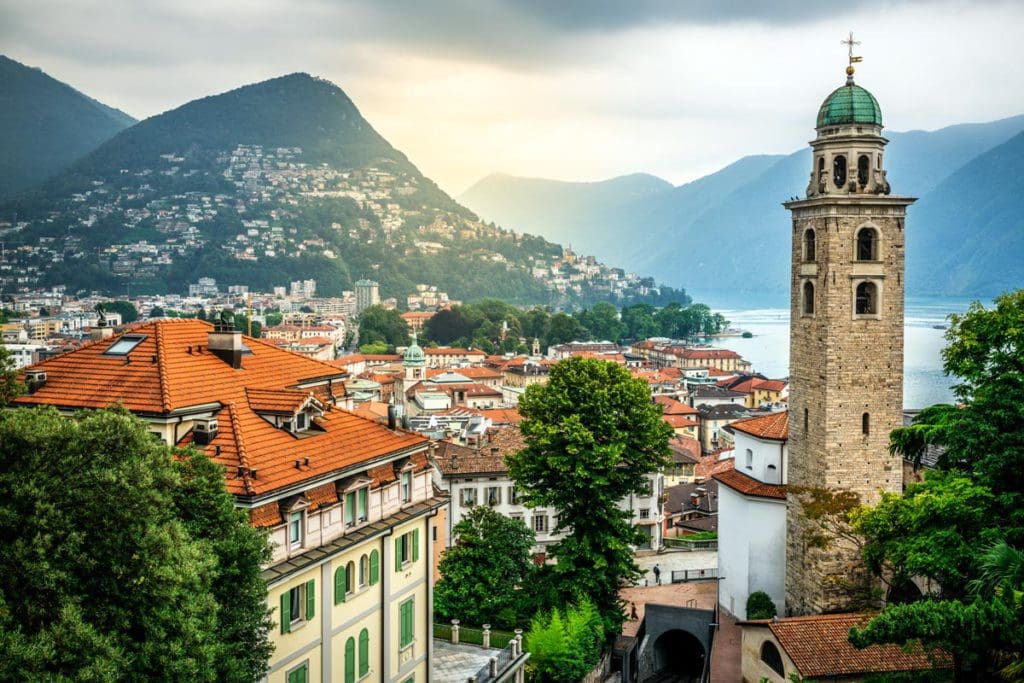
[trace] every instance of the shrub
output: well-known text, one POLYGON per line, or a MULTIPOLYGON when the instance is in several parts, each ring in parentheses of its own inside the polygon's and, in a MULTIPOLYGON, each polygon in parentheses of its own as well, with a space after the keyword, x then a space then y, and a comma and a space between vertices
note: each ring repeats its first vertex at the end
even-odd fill
POLYGON ((763 591, 757 591, 750 594, 747 600, 746 607, 747 619, 769 619, 777 615, 776 606, 768 594, 763 591))

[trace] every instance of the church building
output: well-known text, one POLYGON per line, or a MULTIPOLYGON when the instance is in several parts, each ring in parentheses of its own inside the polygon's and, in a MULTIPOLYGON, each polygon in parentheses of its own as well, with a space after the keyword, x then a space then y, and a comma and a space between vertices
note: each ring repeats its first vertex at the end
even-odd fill
POLYGON ((903 384, 905 216, 915 198, 893 195, 885 172, 881 109, 873 94, 854 83, 853 37, 846 83, 827 96, 818 113, 812 149, 812 167, 806 197, 785 203, 792 216, 790 359, 790 400, 785 610, 794 616, 843 610, 846 584, 863 570, 858 553, 835 538, 825 549, 808 542, 809 522, 793 488, 822 488, 855 492, 867 505, 879 501, 881 491, 902 491, 902 460, 889 452, 889 433, 902 425, 903 384))

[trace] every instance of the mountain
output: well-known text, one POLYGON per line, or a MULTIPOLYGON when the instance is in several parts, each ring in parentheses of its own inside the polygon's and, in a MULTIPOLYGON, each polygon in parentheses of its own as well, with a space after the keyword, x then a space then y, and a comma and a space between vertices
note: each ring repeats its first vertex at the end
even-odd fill
MULTIPOLYGON (((574 249, 603 258, 613 257, 628 269, 646 272, 670 284, 686 282, 690 288, 735 299, 755 294, 788 291, 789 263, 789 217, 780 202, 804 192, 810 167, 810 151, 805 149, 786 156, 745 157, 718 172, 681 186, 651 192, 641 198, 605 197, 602 201, 617 208, 614 212, 565 211, 552 215, 549 206, 572 207, 556 194, 568 184, 532 179, 533 192, 548 199, 532 205, 523 202, 516 215, 504 209, 503 193, 517 197, 517 179, 507 178, 485 184, 486 194, 476 186, 459 198, 482 216, 516 229, 548 234, 544 229, 554 221, 575 227, 574 249)), ((1024 214, 1024 196, 1015 187, 1020 172, 990 173, 1002 156, 987 156, 1024 129, 1024 115, 989 123, 956 125, 933 132, 890 132, 886 160, 889 178, 897 192, 922 198, 909 212, 908 287, 912 293, 988 295, 1001 291, 988 273, 1001 261, 985 247, 959 237, 953 241, 941 240, 931 223, 941 224, 967 201, 962 190, 952 191, 955 186, 975 187, 975 179, 986 178, 990 195, 1000 196, 1000 208, 984 226, 994 244, 1002 244, 1021 232, 1012 216, 1024 214), (970 264, 962 268, 949 265, 958 262, 970 264)), ((615 189, 614 181, 593 184, 615 189)))
POLYGON ((31 186, 61 170, 135 122, 130 116, 88 97, 70 86, 52 78, 36 68, 28 67, 0 54, 0 108, 0 173, 0 196, 6 196, 31 186))
POLYGON ((618 272, 594 261, 574 264, 557 243, 483 224, 476 215, 449 197, 371 127, 340 87, 307 74, 292 74, 190 102, 124 130, 65 170, 0 207, 0 238, 6 242, 7 261, 0 275, 0 287, 65 286, 70 290, 147 293, 180 292, 202 275, 226 284, 244 284, 263 291, 298 279, 316 279, 319 295, 337 295, 363 276, 378 280, 382 296, 404 299, 420 284, 434 285, 454 298, 472 300, 492 295, 515 303, 578 306, 601 300, 687 303, 685 292, 654 288, 654 281, 618 272), (2 222, 7 216, 17 216, 17 224, 2 222))

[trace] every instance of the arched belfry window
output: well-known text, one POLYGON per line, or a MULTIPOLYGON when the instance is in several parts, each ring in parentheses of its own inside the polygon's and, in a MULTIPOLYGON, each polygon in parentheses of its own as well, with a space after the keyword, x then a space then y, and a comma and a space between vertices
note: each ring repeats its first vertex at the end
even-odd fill
POLYGON ((874 282, 866 281, 858 284, 855 293, 855 310, 857 315, 872 315, 878 313, 878 287, 874 282))
POLYGON ((870 161, 867 155, 861 155, 858 159, 858 182, 862 189, 868 185, 870 166, 870 161))
POLYGON ((862 434, 866 436, 870 435, 870 416, 868 412, 864 412, 862 416, 862 434))
POLYGON ((765 640, 762 645, 760 655, 761 660, 780 676, 785 676, 784 668, 780 652, 773 642, 765 640))
POLYGON ((863 227, 857 232, 856 239, 856 260, 861 261, 875 261, 878 257, 878 232, 872 227, 863 227))
POLYGON ((816 261, 816 236, 814 228, 808 228, 804 233, 804 261, 816 261))
POLYGON ((817 174, 816 179, 819 192, 825 192, 827 189, 827 180, 826 163, 824 157, 818 157, 817 168, 817 174))
POLYGON ((802 311, 803 315, 813 315, 815 311, 814 290, 813 282, 807 281, 803 285, 803 306, 802 311))
POLYGON ((834 183, 837 188, 841 188, 845 186, 847 178, 847 158, 843 155, 837 155, 833 161, 833 177, 834 183))

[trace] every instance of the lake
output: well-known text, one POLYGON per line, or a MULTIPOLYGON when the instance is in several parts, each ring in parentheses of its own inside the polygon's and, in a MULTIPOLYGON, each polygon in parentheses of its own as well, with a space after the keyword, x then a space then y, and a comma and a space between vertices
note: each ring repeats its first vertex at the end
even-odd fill
MULTIPOLYGON (((947 324, 946 318, 949 314, 965 312, 972 299, 966 298, 939 298, 907 297, 905 313, 904 385, 904 407, 909 408, 922 408, 937 403, 950 402, 954 399, 950 387, 955 381, 943 373, 941 352, 945 345, 945 330, 934 329, 934 325, 947 324)), ((710 305, 731 321, 731 326, 754 333, 752 338, 727 338, 716 341, 716 345, 734 350, 752 363, 755 370, 773 378, 787 377, 789 373, 789 308, 738 309, 718 308, 710 305)))

